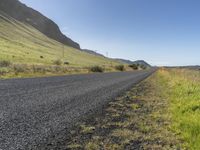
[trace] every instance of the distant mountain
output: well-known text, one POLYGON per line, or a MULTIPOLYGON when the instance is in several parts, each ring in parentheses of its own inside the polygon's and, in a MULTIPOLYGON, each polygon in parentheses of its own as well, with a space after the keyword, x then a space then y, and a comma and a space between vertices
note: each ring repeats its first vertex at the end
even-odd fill
POLYGON ((133 64, 133 61, 128 60, 124 59, 122 59, 116 58, 118 59, 114 59, 125 64, 133 64))
POLYGON ((81 49, 81 50, 90 54, 92 54, 98 56, 105 57, 105 56, 101 54, 96 52, 93 50, 85 49, 81 49))
POLYGON ((143 60, 136 60, 138 61, 133 61, 133 64, 137 64, 142 65, 146 67, 150 67, 152 66, 143 60))
POLYGON ((41 32, 48 37, 53 39, 57 41, 72 47, 75 48, 80 49, 80 48, 79 44, 67 37, 63 34, 62 33, 59 28, 58 25, 48 18, 43 15, 39 12, 33 9, 28 7, 17 0, 0 0, 0 14, 4 13, 5 16, 5 14, 21 22, 28 24, 32 26, 41 32))
POLYGON ((126 64, 130 64, 128 65, 133 64, 142 65, 146 67, 150 67, 152 66, 143 60, 132 61, 124 59, 114 59, 116 60, 126 64))
POLYGON ((200 65, 192 65, 188 66, 165 66, 165 68, 175 68, 188 69, 196 70, 200 70, 200 65))

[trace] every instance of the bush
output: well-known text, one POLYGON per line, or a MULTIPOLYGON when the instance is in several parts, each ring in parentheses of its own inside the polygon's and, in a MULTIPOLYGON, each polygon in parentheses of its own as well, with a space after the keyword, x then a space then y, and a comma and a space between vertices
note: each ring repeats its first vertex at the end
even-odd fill
POLYGON ((138 69, 138 65, 136 64, 132 64, 128 66, 134 70, 137 70, 138 69))
POLYGON ((117 65, 119 66, 115 66, 115 69, 120 71, 124 71, 125 69, 124 65, 117 65))
POLYGON ((0 60, 0 67, 9 67, 12 63, 11 62, 6 60, 2 60, 1 62, 0 60))
POLYGON ((39 57, 42 59, 45 57, 41 56, 39 57))
POLYGON ((69 65, 69 62, 65 61, 64 64, 65 65, 69 65))
POLYGON ((62 62, 59 58, 57 61, 56 59, 53 63, 56 65, 62 65, 62 62))
POLYGON ((89 69, 91 72, 104 72, 104 68, 103 68, 99 66, 94 66, 89 69))

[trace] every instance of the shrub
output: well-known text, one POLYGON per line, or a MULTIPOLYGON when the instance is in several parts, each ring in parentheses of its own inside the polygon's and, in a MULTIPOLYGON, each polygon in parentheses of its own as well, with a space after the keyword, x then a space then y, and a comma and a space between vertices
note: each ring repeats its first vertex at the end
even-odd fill
POLYGON ((41 56, 39 57, 42 59, 45 57, 41 56))
POLYGON ((103 68, 99 66, 94 66, 89 69, 91 72, 104 72, 104 68, 103 68))
POLYGON ((2 60, 1 62, 0 60, 0 67, 9 67, 11 64, 11 62, 6 60, 2 60))
POLYGON ((117 65, 119 66, 115 66, 115 69, 120 71, 124 71, 125 69, 124 65, 117 65))
POLYGON ((59 59, 55 60, 53 63, 56 65, 61 65, 62 63, 63 62, 59 59))
POLYGON ((65 65, 69 65, 69 62, 65 61, 64 63, 65 65))
POLYGON ((138 65, 136 64, 132 64, 128 66, 134 70, 137 70, 138 69, 138 65))

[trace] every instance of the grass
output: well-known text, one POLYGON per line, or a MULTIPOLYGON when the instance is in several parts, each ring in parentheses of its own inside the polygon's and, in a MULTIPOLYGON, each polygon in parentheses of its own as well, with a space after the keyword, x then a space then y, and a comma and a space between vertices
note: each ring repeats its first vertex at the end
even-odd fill
POLYGON ((186 143, 186 146, 190 149, 195 150, 200 149, 200 116, 200 71, 189 70, 185 69, 174 69, 170 70, 162 69, 159 73, 161 78, 167 82, 169 88, 169 92, 168 96, 170 100, 170 111, 172 115, 173 123, 172 129, 183 138, 183 139, 186 143))
POLYGON ((81 129, 81 133, 88 134, 93 133, 95 129, 95 127, 91 126, 89 126, 81 125, 82 131, 81 129))
POLYGON ((67 65, 68 66, 56 65, 50 65, 52 66, 46 65, 38 65, 32 64, 34 65, 28 64, 12 64, 6 67, 0 67, 0 78, 7 79, 5 78, 28 77, 37 77, 48 76, 61 75, 70 74, 85 73, 89 73, 89 71, 87 67, 71 67, 67 65))
POLYGON ((62 44, 58 42, 47 37, 34 28, 26 24, 17 21, 11 18, 0 15, 0 61, 8 61, 14 64, 38 65, 52 66, 56 63, 68 62, 66 66, 81 68, 95 66, 102 66, 108 69, 112 70, 112 66, 119 65, 120 63, 111 59, 106 58, 99 56, 93 55, 68 46, 62 44))

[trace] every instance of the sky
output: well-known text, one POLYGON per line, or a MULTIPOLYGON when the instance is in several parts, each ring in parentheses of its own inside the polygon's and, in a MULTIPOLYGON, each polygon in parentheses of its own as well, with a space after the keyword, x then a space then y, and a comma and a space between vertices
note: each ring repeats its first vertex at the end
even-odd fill
POLYGON ((165 66, 200 65, 200 0, 19 0, 27 5, 37 10, 57 23, 64 34, 80 44, 81 48, 85 48, 93 50, 113 58, 121 58, 133 60, 144 60, 153 65, 165 66))

